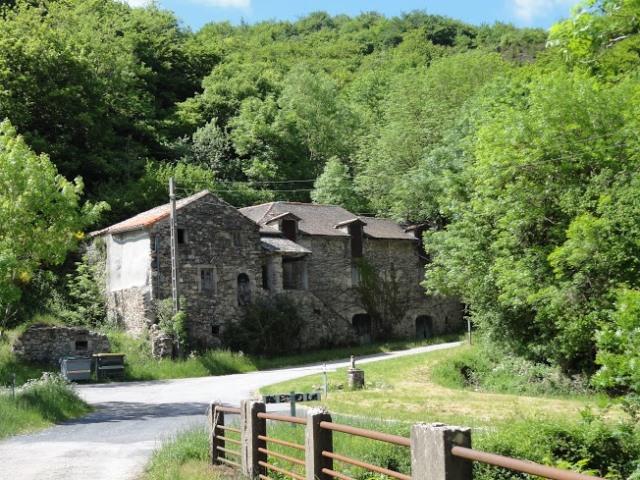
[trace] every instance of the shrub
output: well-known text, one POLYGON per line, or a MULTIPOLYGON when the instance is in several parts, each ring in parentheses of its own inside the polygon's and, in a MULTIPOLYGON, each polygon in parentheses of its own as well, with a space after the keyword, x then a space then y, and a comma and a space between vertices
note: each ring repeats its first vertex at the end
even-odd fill
POLYGON ((597 336, 597 344, 599 348, 596 361, 602 366, 594 377, 594 384, 618 392, 629 392, 640 394, 640 346, 640 291, 626 289, 618 292, 615 311, 611 315, 613 323, 604 326, 597 336))
POLYGON ((498 350, 492 345, 481 343, 473 347, 465 350, 459 354, 445 359, 434 366, 433 373, 434 379, 445 386, 456 388, 467 388, 508 393, 536 395, 555 394, 580 394, 589 392, 588 378, 576 375, 571 377, 563 373, 559 367, 536 363, 521 357, 509 356, 498 350))
POLYGON ((186 305, 185 301, 181 298, 182 309, 174 314, 173 311, 173 302, 171 298, 160 300, 156 303, 156 317, 158 321, 158 325, 162 331, 170 335, 179 346, 181 351, 184 351, 184 347, 187 345, 188 339, 187 320, 186 305))
POLYGON ((284 352, 291 353, 299 348, 298 338, 303 329, 304 323, 292 301, 283 295, 277 295, 273 297, 263 298, 248 306, 246 313, 238 324, 230 324, 224 329, 223 336, 224 343, 234 350, 240 350, 253 354, 269 356, 280 355, 284 352))

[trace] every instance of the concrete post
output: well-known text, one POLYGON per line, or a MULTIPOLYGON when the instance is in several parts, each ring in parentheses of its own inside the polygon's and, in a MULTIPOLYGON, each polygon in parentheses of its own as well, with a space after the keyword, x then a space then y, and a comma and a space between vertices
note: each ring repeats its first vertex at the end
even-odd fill
POLYGON ((225 448, 225 442, 218 437, 224 436, 224 432, 216 428, 217 425, 224 426, 224 412, 216 411, 216 406, 221 406, 221 403, 216 402, 211 404, 208 413, 208 423, 210 428, 209 443, 209 450, 211 462, 213 464, 219 464, 218 458, 224 458, 224 452, 220 451, 217 447, 225 448))
POLYGON ((258 439, 258 435, 266 436, 266 420, 257 417, 258 413, 267 411, 264 403, 250 400, 241 401, 241 438, 242 474, 251 479, 257 478, 259 474, 265 474, 265 468, 259 465, 260 461, 266 462, 267 458, 266 454, 259 452, 259 448, 266 448, 266 443, 262 440, 258 439))
POLYGON ((305 432, 305 458, 306 480, 332 480, 332 477, 322 472, 323 468, 333 469, 333 460, 322 456, 322 451, 333 452, 332 431, 320 428, 320 422, 324 421, 331 422, 332 420, 330 414, 325 410, 321 408, 314 408, 307 411, 307 422, 305 432))
POLYGON ((466 460, 455 457, 451 454, 451 447, 456 446, 471 447, 471 432, 469 428, 433 423, 435 424, 416 424, 411 427, 411 468, 413 480, 472 480, 472 463, 466 460))

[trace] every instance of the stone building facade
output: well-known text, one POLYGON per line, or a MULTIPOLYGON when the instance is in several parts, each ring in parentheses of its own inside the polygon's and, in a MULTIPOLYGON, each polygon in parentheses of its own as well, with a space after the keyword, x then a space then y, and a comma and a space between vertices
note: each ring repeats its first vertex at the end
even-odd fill
MULTIPOLYGON (((178 270, 180 296, 186 303, 189 341, 192 347, 211 347, 220 345, 220 337, 225 326, 240 319, 247 305, 260 296, 283 294, 295 302, 306 324, 300 339, 301 348, 369 341, 371 337, 371 319, 358 293, 359 271, 356 263, 364 259, 383 276, 393 272, 402 288, 404 297, 401 319, 393 327, 392 336, 422 338, 462 327, 462 307, 456 300, 428 297, 420 285, 424 274, 424 264, 421 260, 419 242, 416 236, 391 220, 357 216, 337 206, 282 202, 276 202, 240 209, 230 206, 206 190, 177 202, 178 270)), ((158 300, 171 298, 170 206, 164 205, 143 213, 93 234, 95 238, 106 245, 107 299, 109 315, 134 333, 140 333, 157 322, 156 307, 158 300)))

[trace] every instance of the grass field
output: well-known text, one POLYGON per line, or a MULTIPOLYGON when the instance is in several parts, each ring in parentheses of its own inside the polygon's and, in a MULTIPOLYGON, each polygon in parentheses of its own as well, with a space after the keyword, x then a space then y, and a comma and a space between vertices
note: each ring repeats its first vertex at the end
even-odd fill
MULTIPOLYGON (((432 422, 437 421, 474 427, 495 426, 496 422, 508 422, 514 419, 531 418, 546 418, 579 419, 583 410, 588 407, 597 414, 613 415, 606 408, 606 398, 595 395, 571 396, 530 396, 472 391, 442 386, 432 379, 432 370, 437 363, 462 354, 468 347, 457 349, 433 352, 364 365, 366 380, 366 391, 346 391, 346 369, 341 369, 329 375, 329 396, 322 402, 329 410, 351 415, 414 422, 432 422)), ((314 375, 263 388, 263 393, 282 391, 309 391, 322 388, 323 380, 322 375, 314 375)))
POLYGON ((58 422, 78 417, 90 412, 91 408, 77 396, 75 392, 59 377, 52 377, 29 382, 16 390, 15 398, 8 390, 0 391, 0 438, 46 427, 58 422))

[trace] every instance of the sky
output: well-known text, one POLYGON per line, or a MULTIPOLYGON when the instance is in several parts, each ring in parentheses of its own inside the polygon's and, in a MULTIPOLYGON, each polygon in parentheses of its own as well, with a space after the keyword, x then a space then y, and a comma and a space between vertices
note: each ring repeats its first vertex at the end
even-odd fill
MULTIPOLYGON (((444 15, 474 24, 491 23, 498 21, 512 23, 518 26, 527 26, 547 28, 557 21, 568 16, 572 7, 578 0, 320 0, 155 0, 160 6, 173 11, 188 26, 196 30, 206 23, 214 21, 229 21, 235 24, 242 22, 253 23, 265 20, 295 20, 311 12, 321 10, 333 14, 341 14, 356 15, 362 12, 376 11, 390 17, 414 10, 424 10, 432 14, 444 15)), ((124 0, 132 6, 144 6, 154 0, 124 0)))

